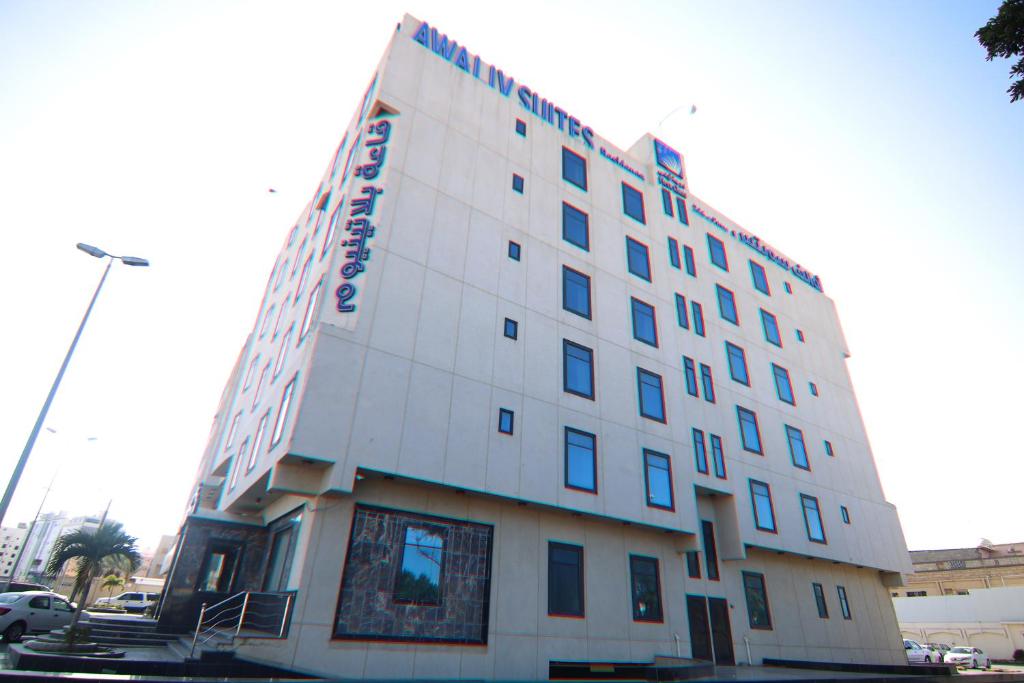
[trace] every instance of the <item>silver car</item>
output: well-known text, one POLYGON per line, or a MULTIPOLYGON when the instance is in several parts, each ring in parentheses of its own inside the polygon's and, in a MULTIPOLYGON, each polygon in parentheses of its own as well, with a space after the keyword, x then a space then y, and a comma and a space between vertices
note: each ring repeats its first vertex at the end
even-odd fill
POLYGON ((958 646, 952 648, 945 656, 944 661, 948 664, 973 668, 982 668, 987 669, 991 668, 991 661, 988 655, 983 652, 979 648, 966 646, 958 646))
POLYGON ((26 632, 46 632, 66 626, 71 622, 74 609, 64 598, 54 593, 41 591, 28 591, 12 593, 0 593, 0 632, 5 642, 18 642, 26 632))

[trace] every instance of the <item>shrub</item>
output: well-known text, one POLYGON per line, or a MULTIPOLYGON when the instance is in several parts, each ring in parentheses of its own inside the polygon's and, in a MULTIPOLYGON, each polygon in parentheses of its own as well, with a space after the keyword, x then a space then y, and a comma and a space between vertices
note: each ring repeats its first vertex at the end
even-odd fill
POLYGON ((1016 662, 1024 662, 1024 649, 1016 649, 1013 653, 1013 660, 1016 662))

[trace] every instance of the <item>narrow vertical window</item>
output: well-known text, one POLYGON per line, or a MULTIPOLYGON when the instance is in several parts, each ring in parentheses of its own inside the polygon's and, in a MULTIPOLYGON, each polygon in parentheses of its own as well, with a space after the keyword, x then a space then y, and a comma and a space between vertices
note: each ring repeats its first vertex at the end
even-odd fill
POLYGON ((286 361, 294 328, 294 322, 289 328, 282 338, 275 364, 272 377, 274 380, 278 377, 284 366, 286 361))
POLYGON ((819 543, 826 544, 827 542, 819 507, 818 498, 804 494, 800 494, 800 498, 805 522, 805 526, 809 540, 819 543))
POLYGON ((308 296, 307 305, 300 329, 299 342, 301 343, 306 337, 311 327, 311 324, 316 311, 323 282, 323 278, 321 278, 314 287, 308 296))
POLYGON ((499 408, 498 431, 503 434, 512 435, 514 428, 514 411, 507 409, 499 408))
POLYGON ((696 278, 696 271, 694 253, 690 246, 684 245, 683 250, 685 269, 688 275, 696 278))
POLYGON ((765 582, 763 574, 743 571, 742 575, 750 629, 771 630, 772 626, 765 582))
POLYGON ((234 440, 241 417, 241 411, 238 411, 232 420, 228 433, 224 449, 225 452, 230 449, 233 444, 234 440))
POLYGON ((253 379, 261 356, 258 353, 251 361, 242 387, 243 391, 247 390, 251 385, 253 379))
POLYGON ((816 397, 819 395, 817 385, 813 382, 809 382, 809 390, 812 396, 816 397))
POLYGON ((765 338, 768 342, 781 348, 782 346, 782 341, 776 317, 762 308, 760 311, 765 338))
POLYGON ((571 616, 580 617, 584 616, 583 568, 583 547, 549 541, 548 566, 548 614, 552 616, 571 616))
POLYGON ((716 285, 717 299, 721 317, 726 320, 736 325, 739 325, 738 313, 733 292, 725 288, 720 285, 716 285))
POLYGON ((689 225, 687 210, 685 200, 681 197, 676 197, 677 214, 680 222, 685 225, 689 225))
POLYGON ((631 307, 633 336, 637 340, 650 345, 654 347, 658 347, 658 339, 655 312, 655 310, 652 306, 635 298, 631 298, 631 307))
POLYGON ((708 580, 718 581, 720 577, 717 558, 717 548, 714 531, 714 527, 711 521, 701 520, 701 531, 707 576, 708 580))
POLYGON ((675 300, 678 325, 684 329, 689 329, 689 320, 686 301, 685 297, 677 293, 675 293, 675 300))
POLYGON ((623 209, 625 214, 642 224, 646 223, 643 197, 643 193, 624 182, 622 184, 622 191, 623 209))
POLYGON ((756 529, 773 533, 777 532, 770 489, 769 484, 755 480, 749 480, 749 484, 753 514, 756 529))
POLYGON ((300 299, 310 276, 312 266, 313 254, 311 253, 307 258, 303 265, 298 284, 293 301, 293 306, 300 299))
POLYGON ((564 240, 586 251, 589 251, 589 219, 588 214, 567 203, 563 202, 562 207, 562 221, 563 225, 562 236, 564 240))
POLYGON ((749 377, 745 355, 745 351, 741 348, 729 342, 725 342, 730 375, 731 379, 747 386, 750 386, 749 377))
POLYGON ((802 431, 789 425, 785 425, 785 429, 793 465, 801 469, 810 470, 807 454, 802 431))
POLYGON ((796 328, 795 333, 797 338, 799 342, 804 343, 805 341, 805 336, 802 330, 796 328))
POLYGON ((681 265, 678 242, 672 237, 667 237, 668 245, 668 252, 671 266, 676 269, 680 269, 681 265))
POLYGON ((524 191, 524 178, 517 174, 513 174, 512 179, 512 188, 514 192, 522 194, 524 191))
POLYGON ((297 378, 296 374, 284 388, 278 410, 275 425, 273 430, 271 442, 269 448, 272 449, 280 442, 283 435, 285 423, 287 419, 295 385, 297 378))
POLYGON ((563 309, 576 314, 587 319, 591 319, 590 282, 589 277, 563 265, 563 309))
POLYGON ((563 339, 563 373, 564 377, 563 388, 565 392, 573 394, 590 399, 594 399, 593 362, 593 350, 563 339))
POLYGON ((649 282, 651 281, 650 264, 647 246, 628 237, 626 238, 627 254, 627 264, 629 272, 649 282))
POLYGON ((588 186, 586 160, 581 156, 576 154, 567 148, 562 147, 562 173, 563 179, 586 192, 588 186))
POLYGON ((265 313, 260 329, 259 334, 259 338, 263 339, 269 327, 270 320, 276 308, 276 304, 272 304, 265 313))
POLYGON ((284 281, 288 267, 289 263, 289 259, 285 259, 281 266, 276 279, 274 289, 275 293, 278 289, 279 290, 284 281))
POLYGON ((842 615, 845 620, 851 620, 852 616, 848 602, 845 586, 837 585, 837 592, 839 599, 842 615))
POLYGON ((795 405, 795 400, 788 370, 773 363, 772 370, 778 399, 791 405, 795 405))
POLYGON ((689 578, 701 579, 701 575, 699 551, 687 551, 686 556, 687 574, 689 578))
POLYGON ((663 618, 661 600, 658 561, 654 558, 630 555, 630 565, 633 617, 635 621, 662 622, 663 618))
POLYGON ((711 447, 715 476, 720 479, 727 479, 727 474, 723 446, 721 439, 718 435, 710 434, 711 447))
POLYGON ((670 459, 667 455, 650 450, 644 449, 645 483, 648 506, 670 510, 674 510, 673 490, 670 459))
POLYGON ((828 456, 834 457, 834 453, 833 446, 831 442, 825 439, 824 444, 825 451, 828 456))
POLYGON ((257 462, 263 440, 265 436, 266 426, 269 419, 270 412, 269 410, 262 415, 258 424, 246 468, 246 473, 252 471, 257 462))
POLYGON ((260 401, 265 382, 271 369, 271 363, 268 361, 261 371, 255 388, 252 406, 252 410, 255 410, 260 401))
POLYGON ((695 363, 693 359, 685 356, 683 357, 684 375, 687 393, 695 398, 699 396, 697 383, 695 363))
POLYGON ((694 331, 698 336, 705 337, 705 328, 702 307, 698 302, 691 301, 691 311, 694 331))
POLYGON ((695 463, 697 471, 702 474, 709 474, 709 469, 707 455, 706 451, 705 436, 703 431, 694 427, 692 431, 695 456, 695 463))
POLYGON ((750 259, 749 263, 753 285, 755 289, 765 294, 770 296, 770 290, 765 269, 759 264, 750 259))
POLYGON ((666 422, 662 386, 662 380, 661 376, 643 369, 637 368, 639 407, 641 416, 661 422, 666 422))
POLYGON ((841 517, 844 524, 850 525, 850 517, 848 509, 846 506, 840 506, 841 517))
POLYGON ((700 368, 701 383, 703 388, 705 401, 712 403, 716 403, 716 400, 712 372, 711 368, 707 364, 701 363, 700 368))
POLYGON ((233 490, 237 483, 243 464, 243 455, 247 452, 250 441, 250 437, 246 437, 240 446, 232 464, 232 472, 229 484, 229 490, 233 490))
POLYGON ((666 188, 661 190, 663 209, 666 216, 673 217, 674 215, 672 197, 666 188))
POLYGON ((504 318, 504 336, 513 340, 516 340, 518 335, 518 322, 508 318, 504 318))
POLYGON ((723 242, 710 234, 706 234, 709 251, 710 260, 712 264, 725 271, 729 270, 725 248, 723 242))
POLYGON ((825 619, 829 618, 827 605, 822 584, 818 583, 812 583, 812 587, 819 618, 825 619))
POLYGON ((521 245, 513 241, 508 241, 508 258, 515 261, 520 261, 521 257, 521 245))
POLYGON ((400 570, 397 576, 393 596, 394 602, 424 605, 439 605, 441 597, 440 591, 444 549, 443 530, 432 528, 418 528, 410 525, 405 531, 400 570))
POLYGON ((595 493, 597 492, 596 471, 596 437, 592 434, 571 428, 565 426, 565 487, 595 493))
POLYGON ((748 409, 737 406, 737 413, 742 446, 746 450, 761 455, 763 455, 759 430, 756 414, 748 409))
POLYGON ((792 294, 792 289, 790 284, 787 280, 787 282, 784 282, 784 287, 785 291, 789 294, 792 294))

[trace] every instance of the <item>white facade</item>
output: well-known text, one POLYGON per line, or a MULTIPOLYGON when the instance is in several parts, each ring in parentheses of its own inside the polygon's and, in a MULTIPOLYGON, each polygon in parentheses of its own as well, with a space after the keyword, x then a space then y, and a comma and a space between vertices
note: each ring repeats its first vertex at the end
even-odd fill
POLYGON ((681 161, 659 165, 651 135, 623 151, 562 110, 550 110, 529 90, 408 15, 388 48, 366 96, 315 195, 278 256, 252 333, 230 378, 199 475, 190 518, 266 524, 302 507, 285 584, 296 593, 288 639, 246 643, 241 654, 306 670, 367 677, 432 676, 547 678, 551 661, 650 661, 655 654, 699 654, 686 596, 723 598, 731 634, 714 649, 757 664, 765 657, 894 663, 905 661, 888 591, 911 566, 895 509, 884 498, 845 363, 849 354, 833 304, 812 275, 691 194, 681 161), (346 603, 359 598, 341 582, 356 580, 349 537, 359 510, 388 510, 490 528, 482 643, 440 645, 421 638, 428 610, 420 605, 388 611, 396 637, 346 632, 346 603), (549 579, 551 543, 582 548, 582 616, 553 616, 549 579), (568 486, 567 428, 594 436, 594 492, 568 486), (638 618, 630 555, 656 560, 661 620, 638 618), (592 398, 566 391, 565 341, 592 352, 592 398), (589 277, 589 317, 566 310, 563 268, 589 277), (661 377, 662 420, 640 415, 638 370, 661 377), (631 298, 655 308, 657 346, 635 338, 631 298), (588 215, 587 249, 563 238, 564 203, 588 215), (637 277, 627 265, 627 238, 648 247, 650 278, 637 277), (563 178, 563 147, 585 163, 586 190, 563 178), (756 413, 760 449, 742 443, 737 407, 756 413), (748 579, 765 587, 770 626, 749 609, 748 579), (744 349, 748 385, 732 379, 725 342, 744 349), (714 393, 696 375, 696 397, 687 392, 684 358, 710 370, 714 393), (624 214, 624 183, 643 194, 643 223, 624 214), (754 520, 752 486, 770 487, 770 519, 754 520), (716 287, 732 291, 739 324, 721 318, 716 287), (816 499, 825 542, 814 542, 804 508, 816 499), (780 401, 772 364, 787 370, 794 401, 780 401), (711 263, 709 235, 723 242, 729 269, 711 263), (801 432, 808 467, 791 450, 786 425, 801 432), (695 428, 704 434, 708 473, 696 467, 695 428), (779 344, 767 341, 762 309, 777 319, 779 344), (754 289, 751 262, 764 269, 771 294, 754 289), (656 485, 665 457, 670 464, 671 499, 656 485), (716 476, 711 437, 721 440, 725 476, 716 476), (719 557, 711 563, 703 523, 711 523, 719 557), (699 553, 700 579, 686 565, 687 552, 699 553), (812 584, 820 584, 828 617, 820 614, 812 584), (702 306, 704 334, 697 334, 693 302, 702 306), (513 413, 511 434, 501 433, 502 410, 513 413), (372 215, 358 213, 358 198, 376 202, 372 215), (678 296, 685 297, 686 329, 677 314, 678 296), (358 235, 361 219, 369 217, 375 232, 358 235), (685 248, 691 248, 695 275, 687 274, 685 248), (506 319, 516 322, 515 339, 506 336, 506 319), (850 619, 838 602, 845 590, 850 619), (663 188, 673 213, 663 209, 663 188))
POLYGON ((969 594, 959 595, 904 597, 892 599, 903 636, 925 642, 941 642, 954 646, 958 645, 978 647, 994 659, 1011 659, 1015 650, 1024 649, 1024 587, 1001 587, 984 589, 970 589, 969 594))
POLYGON ((19 552, 25 541, 28 534, 28 530, 25 524, 20 524, 16 527, 0 527, 0 576, 10 577, 15 569, 14 564, 18 558, 19 552))

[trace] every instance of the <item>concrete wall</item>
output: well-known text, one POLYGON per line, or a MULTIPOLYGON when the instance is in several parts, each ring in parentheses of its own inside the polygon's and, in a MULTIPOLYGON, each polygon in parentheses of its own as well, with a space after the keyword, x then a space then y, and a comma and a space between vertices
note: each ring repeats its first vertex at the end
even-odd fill
POLYGON ((893 602, 901 630, 906 637, 929 642, 944 642, 951 645, 970 645, 978 647, 995 659, 1010 659, 1015 649, 1024 649, 1024 586, 986 589, 971 589, 969 595, 955 595, 893 598, 893 602))

